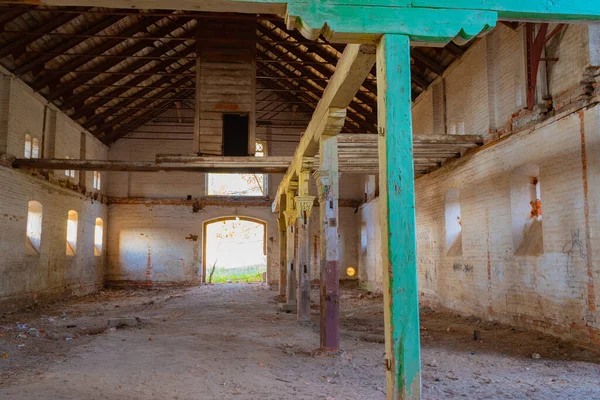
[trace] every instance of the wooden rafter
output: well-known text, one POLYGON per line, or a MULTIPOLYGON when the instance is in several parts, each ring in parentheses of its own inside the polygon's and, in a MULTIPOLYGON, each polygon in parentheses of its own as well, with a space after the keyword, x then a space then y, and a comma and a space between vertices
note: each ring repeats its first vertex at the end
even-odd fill
MULTIPOLYGON (((146 32, 147 28, 159 21, 162 17, 141 17, 138 21, 126 29, 121 33, 126 36, 130 36, 142 32, 146 32)), ((68 72, 56 72, 54 73, 47 73, 40 79, 33 82, 32 86, 35 90, 39 90, 47 86, 54 88, 60 83, 62 77, 68 74, 68 72)), ((92 54, 101 54, 112 49, 121 44, 123 40, 117 39, 110 39, 95 47, 89 52, 92 54)), ((71 71, 75 70, 89 62, 89 58, 77 58, 63 65, 62 64, 62 69, 71 71)))
MULTIPOLYGON (((52 91, 47 97, 51 101, 71 92, 80 85, 87 82, 103 72, 107 71, 119 64, 123 60, 113 59, 107 59, 99 66, 94 68, 93 74, 80 74, 73 80, 62 86, 60 89, 52 91)), ((160 35, 168 35, 178 29, 191 20, 191 18, 183 18, 159 29, 160 35)), ((125 74, 130 74, 149 63, 150 60, 139 60, 129 65, 125 68, 117 72, 125 74)), ((125 54, 133 55, 147 47, 145 43, 137 43, 124 51, 125 54)), ((165 52, 172 51, 171 47, 163 45, 151 51, 159 56, 165 52)), ((122 78, 113 76, 104 80, 111 83, 116 82, 122 78)))
MULTIPOLYGON (((180 91, 193 79, 194 57, 193 30, 184 30, 191 19, 237 18, 258 20, 257 31, 257 79, 260 89, 277 96, 273 107, 263 107, 270 119, 294 104, 301 113, 312 113, 334 71, 345 45, 329 43, 322 37, 312 40, 305 39, 298 31, 288 31, 282 19, 272 16, 209 14, 163 10, 129 10, 87 7, 58 7, 12 6, 2 8, 0 15, 0 35, 5 44, 0 50, 0 56, 13 56, 13 61, 2 62, 11 72, 23 79, 72 118, 100 137, 113 141, 173 106, 173 98, 194 99, 193 90, 180 91), (17 19, 26 19, 30 27, 21 31, 23 24, 6 26, 17 19)), ((449 61, 463 53, 464 49, 451 42, 442 50, 412 49, 412 99, 431 85, 431 74, 438 75, 444 71, 449 61)), ((377 107, 375 77, 376 72, 373 68, 348 108, 344 130, 350 132, 375 132, 377 107)))

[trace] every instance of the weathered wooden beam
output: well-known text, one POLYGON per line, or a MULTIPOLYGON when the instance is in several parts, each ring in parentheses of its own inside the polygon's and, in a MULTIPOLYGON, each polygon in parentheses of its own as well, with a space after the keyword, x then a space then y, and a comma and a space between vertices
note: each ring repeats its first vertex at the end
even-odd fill
POLYGON ((428 56, 423 53, 422 51, 416 48, 411 49, 411 56, 422 63, 428 68, 438 75, 442 75, 444 68, 440 64, 433 60, 428 56))
POLYGON ((42 158, 34 159, 18 158, 13 161, 13 167, 23 169, 66 170, 91 171, 136 171, 141 172, 174 171, 219 172, 262 173, 282 173, 286 171, 292 158, 288 157, 275 157, 271 156, 261 157, 215 157, 211 156, 203 157, 194 156, 158 155, 156 161, 141 162, 133 161, 93 160, 61 159, 46 159, 42 158))
POLYGON ((416 249, 416 229, 412 127, 410 88, 410 38, 403 35, 384 35, 377 47, 378 90, 379 162, 380 212, 381 246, 383 270, 385 343, 386 361, 387 400, 420 400, 421 383, 420 374, 420 340, 416 249))
MULTIPOLYGON (((315 71, 319 74, 326 77, 331 77, 338 59, 325 50, 323 43, 314 42, 312 45, 306 45, 308 52, 304 52, 294 47, 289 48, 285 45, 280 45, 294 57, 300 60, 309 62, 318 60, 310 53, 314 53, 331 64, 331 66, 319 65, 310 66, 309 68, 303 64, 297 69, 301 71, 304 76, 312 76, 318 79, 319 77, 315 71)), ((286 33, 289 43, 293 43, 301 39, 300 33, 285 31, 285 27, 278 23, 273 24, 281 30, 286 33)), ((272 39, 279 37, 276 33, 266 28, 263 24, 259 24, 259 31, 264 35, 272 39)), ((373 102, 374 100, 361 91, 357 91, 356 96, 362 103, 373 102)), ((377 89, 373 83, 363 80, 362 86, 368 91, 375 93, 377 89)), ((366 108, 360 105, 356 108, 371 112, 376 109, 376 105, 370 108, 366 108)), ((288 59, 290 58, 275 51, 278 58, 288 59)), ((370 129, 374 129, 375 121, 373 117, 370 122, 371 126, 370 129)))
MULTIPOLYGON (((8 42, 0 48, 0 58, 6 57, 8 55, 13 55, 13 59, 16 60, 24 53, 28 45, 36 41, 50 32, 71 21, 78 17, 80 14, 63 14, 44 22, 46 23, 31 30, 28 35, 21 35, 8 42)), ((82 10, 85 11, 91 7, 87 7, 82 10)))
MULTIPOLYGON (((130 91, 131 87, 118 87, 110 92, 108 98, 101 98, 84 106, 81 105, 77 106, 77 102, 83 105, 85 100, 104 90, 104 87, 95 87, 73 96, 64 103, 64 109, 68 109, 74 106, 78 109, 71 117, 75 120, 85 117, 91 118, 86 121, 86 127, 92 126, 95 124, 93 111, 85 111, 84 108, 88 107, 101 108, 112 100, 122 98, 123 100, 112 106, 127 106, 142 98, 145 95, 150 93, 156 89, 165 89, 167 86, 178 87, 171 77, 163 77, 154 82, 152 86, 139 86, 140 90, 134 92, 131 96, 123 97, 118 97, 130 91)), ((117 112, 116 107, 109 107, 113 112, 104 111, 98 118, 106 119, 117 112)), ((188 63, 175 70, 181 72, 190 70, 195 65, 192 63, 188 63)), ((129 81, 132 85, 136 85, 148 79, 142 76, 129 81)), ((162 63, 151 69, 157 71, 173 64, 168 62, 162 63)), ((192 49, 186 49, 186 52, 192 52, 192 49)))
POLYGON ((193 149, 194 153, 199 154, 201 150, 201 116, 202 106, 201 102, 202 72, 202 62, 201 58, 202 50, 202 42, 201 38, 202 30, 201 24, 197 22, 196 30, 195 53, 195 58, 194 62, 195 66, 195 84, 194 107, 194 126, 193 149))
MULTIPOLYGON (((36 52, 28 51, 24 54, 31 54, 32 56, 26 61, 18 65, 13 72, 15 75, 20 76, 31 71, 35 76, 42 70, 45 63, 57 57, 62 56, 69 55, 68 51, 76 46, 86 40, 86 38, 73 38, 69 40, 57 43, 54 47, 47 49, 43 52, 36 52)), ((120 15, 118 16, 111 16, 103 19, 96 24, 86 29, 83 33, 90 34, 94 34, 103 30, 125 18, 125 15, 120 15)), ((93 58, 98 57, 98 55, 85 55, 88 57, 93 58)), ((80 57, 81 55, 73 52, 74 56, 80 57)))
MULTIPOLYGON (((47 86, 54 87, 58 84, 63 76, 67 74, 66 72, 57 72, 55 73, 48 73, 44 74, 43 78, 33 82, 31 86, 38 91, 47 86)), ((146 28, 159 21, 163 17, 150 17, 146 18, 143 18, 133 25, 123 30, 121 33, 126 36, 130 36, 140 32, 145 32, 146 28)), ((102 54, 121 44, 123 40, 119 39, 110 39, 103 42, 87 52, 91 54, 102 54)), ((62 65, 61 64, 62 69, 69 70, 75 70, 90 61, 86 58, 76 58, 62 65)))
POLYGON ((320 137, 335 125, 339 125, 341 120, 340 130, 346 115, 345 110, 355 96, 363 81, 369 73, 375 61, 374 47, 362 45, 348 45, 345 50, 328 85, 319 102, 295 153, 293 162, 280 184, 273 206, 273 210, 277 209, 278 197, 285 192, 288 182, 297 174, 297 170, 302 167, 303 157, 312 157, 318 152, 319 148, 320 137))
MULTIPOLYGON (((327 85, 323 82, 322 82, 319 74, 326 76, 328 80, 334 72, 326 68, 308 68, 303 65, 297 67, 291 66, 294 70, 299 72, 304 77, 308 77, 313 83, 312 85, 302 82, 298 83, 300 87, 310 90, 316 87, 323 88, 327 85)), ((289 59, 295 57, 303 59, 307 56, 299 51, 293 52, 289 50, 287 51, 294 56, 287 55, 279 49, 272 47, 263 46, 267 51, 272 53, 276 57, 288 60, 289 59)), ((359 127, 364 130, 374 129, 374 120, 369 123, 356 116, 357 112, 350 111, 347 116, 355 124, 359 127)), ((300 75, 295 75, 287 67, 280 65, 276 65, 271 67, 276 69, 280 72, 291 78, 296 78, 300 75)), ((363 95, 357 93, 357 98, 360 98, 362 103, 369 100, 363 95)), ((258 30, 266 33, 264 26, 258 30)), ((267 33, 270 35, 273 33, 267 33)))
MULTIPOLYGON (((175 73, 186 73, 185 71, 175 70, 168 68, 173 64, 182 65, 176 61, 170 61, 156 65, 145 71, 145 75, 139 75, 134 79, 127 83, 133 86, 139 84, 153 75, 159 75, 166 77, 164 72, 169 71, 175 73)), ((105 84, 115 84, 124 78, 121 75, 131 75, 131 73, 140 69, 152 61, 149 59, 141 59, 135 61, 118 71, 119 73, 107 77, 98 83, 105 84)), ((87 89, 79 93, 74 94, 62 105, 61 110, 65 111, 76 105, 78 102, 82 102, 90 96, 103 90, 100 88, 87 87, 87 89)), ((78 77, 66 85, 49 99, 57 98, 70 91, 72 92, 81 85, 94 78, 84 75, 78 77)), ((104 73, 123 61, 117 59, 109 59, 93 69, 104 73)), ((188 20, 182 19, 173 24, 170 24, 168 28, 162 28, 161 32, 166 35, 182 27, 188 20)), ((149 54, 155 56, 160 56, 169 52, 173 52, 173 48, 167 45, 163 45, 152 50, 149 54)), ((134 54, 144 48, 134 47, 128 49, 123 53, 128 54, 134 54)), ((191 53, 190 49, 186 48, 181 51, 182 55, 187 55, 191 53)), ((180 54, 179 50, 176 54, 180 54)))

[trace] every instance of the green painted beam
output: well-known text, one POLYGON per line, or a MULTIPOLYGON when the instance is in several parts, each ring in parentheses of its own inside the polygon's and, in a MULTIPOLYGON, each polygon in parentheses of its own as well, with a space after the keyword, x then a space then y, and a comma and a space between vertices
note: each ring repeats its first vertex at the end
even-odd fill
MULTIPOLYGON (((307 38, 315 38, 322 34, 334 41, 353 43, 374 42, 383 34, 400 34, 409 36, 411 41, 441 45, 455 39, 459 42, 468 40, 481 32, 493 27, 498 19, 521 19, 541 21, 600 21, 600 5, 598 0, 286 0, 133 0, 128 3, 129 8, 235 12, 239 13, 262 14, 274 13, 286 16, 289 28, 298 27, 307 38)), ((81 4, 81 0, 0 0, 0 4, 4 3, 39 4, 55 6, 75 6, 81 4)), ((86 5, 101 7, 121 7, 119 0, 87 0, 86 5)))
POLYGON ((420 338, 417 277, 415 200, 412 131, 410 63, 410 38, 404 35, 384 35, 377 48, 378 125, 379 129, 380 220, 382 257, 384 261, 383 274, 387 391, 387 399, 420 399, 420 338))
POLYGON ((442 45, 453 39, 462 44, 485 31, 492 29, 495 25, 497 20, 497 13, 493 12, 473 10, 449 10, 417 8, 361 7, 342 5, 322 5, 309 7, 305 4, 299 4, 291 3, 288 8, 289 15, 299 17, 293 18, 288 18, 288 28, 295 28, 301 31, 305 37, 313 39, 322 34, 327 38, 333 41, 350 41, 363 42, 376 41, 381 34, 400 34, 409 36, 412 42, 430 43, 442 45))

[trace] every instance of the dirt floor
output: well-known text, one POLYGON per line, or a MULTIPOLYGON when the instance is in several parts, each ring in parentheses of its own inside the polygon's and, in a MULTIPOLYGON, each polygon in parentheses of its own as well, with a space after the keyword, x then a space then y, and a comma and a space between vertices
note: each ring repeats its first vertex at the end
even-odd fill
MULTIPOLYGON (((294 314, 278 313, 274 290, 260 284, 224 284, 175 290, 108 291, 15 314, 0 316, 0 399, 381 399, 385 399, 384 346, 381 342, 383 330, 382 298, 356 289, 344 288, 342 299, 342 352, 331 356, 318 352, 318 305, 313 305, 313 326, 298 326, 294 314), (107 329, 108 317, 139 317, 129 322, 133 326, 107 329)), ((423 399, 467 398, 474 399, 600 399, 600 356, 565 342, 534 332, 423 309, 422 318, 423 399), (475 329, 479 340, 473 340, 475 329)))

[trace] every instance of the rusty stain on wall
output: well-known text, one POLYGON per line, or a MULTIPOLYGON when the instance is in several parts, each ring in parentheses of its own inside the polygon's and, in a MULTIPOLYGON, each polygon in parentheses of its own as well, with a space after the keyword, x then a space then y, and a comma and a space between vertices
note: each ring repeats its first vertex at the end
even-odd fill
POLYGON ((198 235, 192 234, 190 234, 186 237, 184 238, 187 240, 194 241, 198 241, 198 235))

